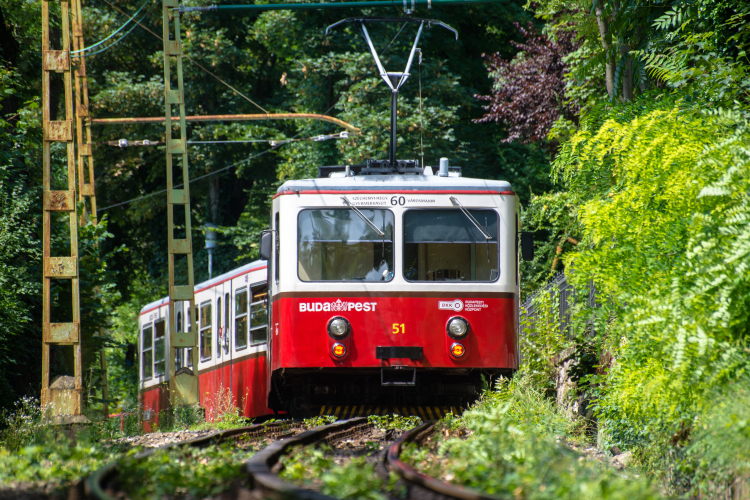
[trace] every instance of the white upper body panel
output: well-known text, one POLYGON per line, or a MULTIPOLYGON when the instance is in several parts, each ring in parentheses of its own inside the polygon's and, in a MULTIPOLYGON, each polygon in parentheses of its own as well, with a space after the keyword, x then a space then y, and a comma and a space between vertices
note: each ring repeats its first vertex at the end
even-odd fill
POLYGON ((272 293, 330 291, 375 293, 400 292, 457 291, 470 292, 503 292, 518 293, 517 271, 516 228, 517 200, 509 182, 457 177, 443 177, 424 175, 368 175, 288 181, 279 188, 273 203, 274 227, 279 214, 280 267, 278 283, 272 278, 272 293), (300 210, 312 208, 347 208, 342 196, 358 208, 374 208, 391 210, 394 217, 394 278, 386 282, 339 281, 313 282, 300 280, 297 270, 298 254, 297 227, 300 210), (467 209, 493 209, 498 213, 499 263, 499 278, 493 282, 423 282, 408 281, 403 275, 403 216, 408 210, 430 208, 459 208, 454 200, 467 209))

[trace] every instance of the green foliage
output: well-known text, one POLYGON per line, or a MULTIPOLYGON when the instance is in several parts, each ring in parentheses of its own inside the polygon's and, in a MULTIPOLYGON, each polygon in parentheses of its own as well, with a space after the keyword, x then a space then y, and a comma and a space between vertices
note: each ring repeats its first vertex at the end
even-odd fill
POLYGON ((324 494, 333 496, 340 499, 365 500, 384 500, 388 497, 383 492, 383 484, 374 471, 374 464, 363 457, 354 457, 340 464, 335 461, 328 446, 321 447, 307 447, 284 456, 281 461, 284 467, 280 475, 284 479, 291 481, 306 487, 314 487, 324 494))
POLYGON ((199 449, 181 446, 157 451, 145 458, 138 458, 133 450, 120 460, 121 486, 131 499, 144 499, 182 496, 200 498, 218 495, 224 491, 233 480, 243 477, 242 463, 257 450, 250 446, 240 449, 229 443, 199 449))
POLYGON ((592 460, 585 459, 560 442, 579 436, 581 428, 578 423, 569 419, 548 399, 531 385, 529 379, 518 377, 511 382, 501 381, 494 391, 485 394, 480 402, 462 416, 461 422, 469 437, 451 437, 442 442, 434 455, 412 449, 410 460, 431 475, 445 478, 456 484, 503 497, 535 499, 598 498, 604 499, 659 498, 657 492, 643 479, 620 474, 592 460))
POLYGON ((549 291, 545 290, 533 297, 530 304, 534 311, 533 317, 525 310, 521 311, 521 326, 525 334, 519 338, 522 363, 520 371, 538 390, 548 393, 553 393, 555 389, 556 371, 556 356, 566 348, 571 346, 572 342, 567 340, 566 332, 562 330, 561 323, 559 301, 559 290, 555 289, 549 291))
POLYGON ((310 418, 304 419, 303 422, 306 428, 311 429, 318 427, 327 425, 332 423, 336 421, 336 416, 317 416, 310 418))
POLYGON ((668 483, 669 492, 686 493, 707 485, 696 475, 696 457, 682 452, 680 446, 690 442, 695 419, 706 419, 717 393, 748 370, 746 351, 749 292, 748 185, 750 162, 745 146, 750 140, 747 121, 737 112, 705 112, 682 100, 664 99, 608 108, 595 108, 576 134, 564 145, 553 167, 569 190, 569 198, 577 201, 578 218, 583 236, 579 245, 563 255, 569 279, 580 289, 593 279, 601 302, 608 304, 607 320, 597 328, 601 369, 587 380, 594 396, 604 442, 636 450, 645 466, 668 483))
POLYGON ((373 424, 378 428, 384 430, 407 430, 415 427, 421 424, 422 422, 420 418, 415 416, 404 416, 394 414, 390 415, 382 415, 384 416, 372 415, 368 416, 368 422, 373 424))

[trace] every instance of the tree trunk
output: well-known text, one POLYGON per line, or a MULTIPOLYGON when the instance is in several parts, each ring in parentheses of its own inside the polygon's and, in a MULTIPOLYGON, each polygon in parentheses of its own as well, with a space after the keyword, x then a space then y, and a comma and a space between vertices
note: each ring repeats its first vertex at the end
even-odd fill
POLYGON ((595 12, 603 49, 605 53, 605 80, 607 92, 610 97, 613 95, 614 89, 615 59, 615 55, 611 50, 611 34, 608 33, 609 29, 609 24, 604 14, 604 5, 603 0, 597 0, 595 12))

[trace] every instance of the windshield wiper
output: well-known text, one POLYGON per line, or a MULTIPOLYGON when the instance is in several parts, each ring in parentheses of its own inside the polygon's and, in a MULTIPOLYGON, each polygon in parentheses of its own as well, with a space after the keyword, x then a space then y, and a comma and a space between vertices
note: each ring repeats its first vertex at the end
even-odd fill
POLYGON ((341 198, 346 205, 350 208, 372 229, 381 237, 385 237, 385 233, 382 231, 371 221, 354 205, 345 197, 342 196, 341 198))
POLYGON ((343 195, 341 198, 345 204, 355 212, 360 218, 382 238, 382 257, 385 257, 385 232, 381 230, 371 221, 354 205, 343 195))
POLYGON ((472 223, 480 232, 484 237, 486 241, 486 245, 487 257, 488 263, 490 263, 489 252, 489 243, 492 237, 480 224, 468 210, 464 207, 461 204, 455 197, 451 196, 450 200, 458 206, 463 213, 472 223))
POLYGON ((493 238, 480 224, 470 213, 466 208, 461 205, 461 204, 455 197, 451 196, 450 200, 458 206, 463 213, 481 233, 488 242, 493 238))

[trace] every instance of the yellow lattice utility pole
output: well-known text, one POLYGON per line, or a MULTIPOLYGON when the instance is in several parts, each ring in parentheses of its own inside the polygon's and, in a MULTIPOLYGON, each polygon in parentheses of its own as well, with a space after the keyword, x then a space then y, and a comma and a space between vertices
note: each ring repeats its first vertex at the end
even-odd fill
POLYGON ((59 423, 69 423, 87 421, 82 415, 82 373, 78 266, 77 215, 75 195, 75 149, 72 135, 73 121, 73 104, 70 57, 70 36, 69 1, 59 1, 61 12, 61 50, 51 50, 50 39, 50 0, 42 0, 42 59, 43 78, 42 82, 43 104, 43 304, 42 403, 45 407, 52 403, 51 411, 59 423), (74 356, 74 382, 68 383, 63 379, 50 386, 50 349, 52 345, 72 345, 74 356), (69 280, 72 294, 72 308, 71 315, 66 322, 52 322, 51 285, 52 280, 69 280), (63 190, 52 190, 53 171, 51 145, 57 142, 65 143, 67 148, 67 188, 63 190), (68 214, 70 256, 52 256, 51 247, 52 225, 58 223, 59 213, 68 214), (51 121, 50 85, 53 72, 62 75, 64 86, 64 119, 51 121))
MULTIPOLYGON (((78 200, 83 202, 83 212, 79 219, 82 226, 90 220, 93 224, 97 224, 97 208, 95 191, 94 164, 92 150, 91 121, 89 114, 89 100, 86 73, 85 54, 81 51, 85 48, 83 33, 83 21, 81 0, 73 0, 72 9, 72 39, 73 51, 79 54, 74 64, 76 130, 78 187, 78 200), (86 201, 90 204, 87 211, 86 201)), ((104 400, 102 409, 105 419, 109 416, 107 399, 108 397, 107 370, 105 351, 100 349, 100 367, 102 371, 102 399, 104 400)))
POLYGON ((169 287, 170 302, 169 311, 170 349, 167 358, 170 402, 173 406, 183 404, 199 404, 198 359, 197 311, 194 302, 194 286, 187 144, 180 31, 180 21, 179 12, 173 10, 177 5, 178 0, 163 0, 163 26, 166 144, 166 162, 168 229, 169 287), (176 304, 189 301, 189 313, 191 320, 183 322, 189 331, 179 333, 176 326, 176 304), (182 369, 175 375, 175 349, 189 348, 192 369, 182 369), (178 256, 183 256, 186 265, 187 283, 180 285, 175 284, 175 263, 178 256), (184 238, 175 238, 175 209, 184 208, 184 238), (179 180, 184 188, 175 190, 173 178, 175 158, 181 169, 179 180), (173 137, 173 106, 177 106, 179 118, 179 137, 173 137), (174 61, 177 87, 173 88, 171 65, 174 61), (170 40, 171 26, 174 26, 174 39, 170 40))

